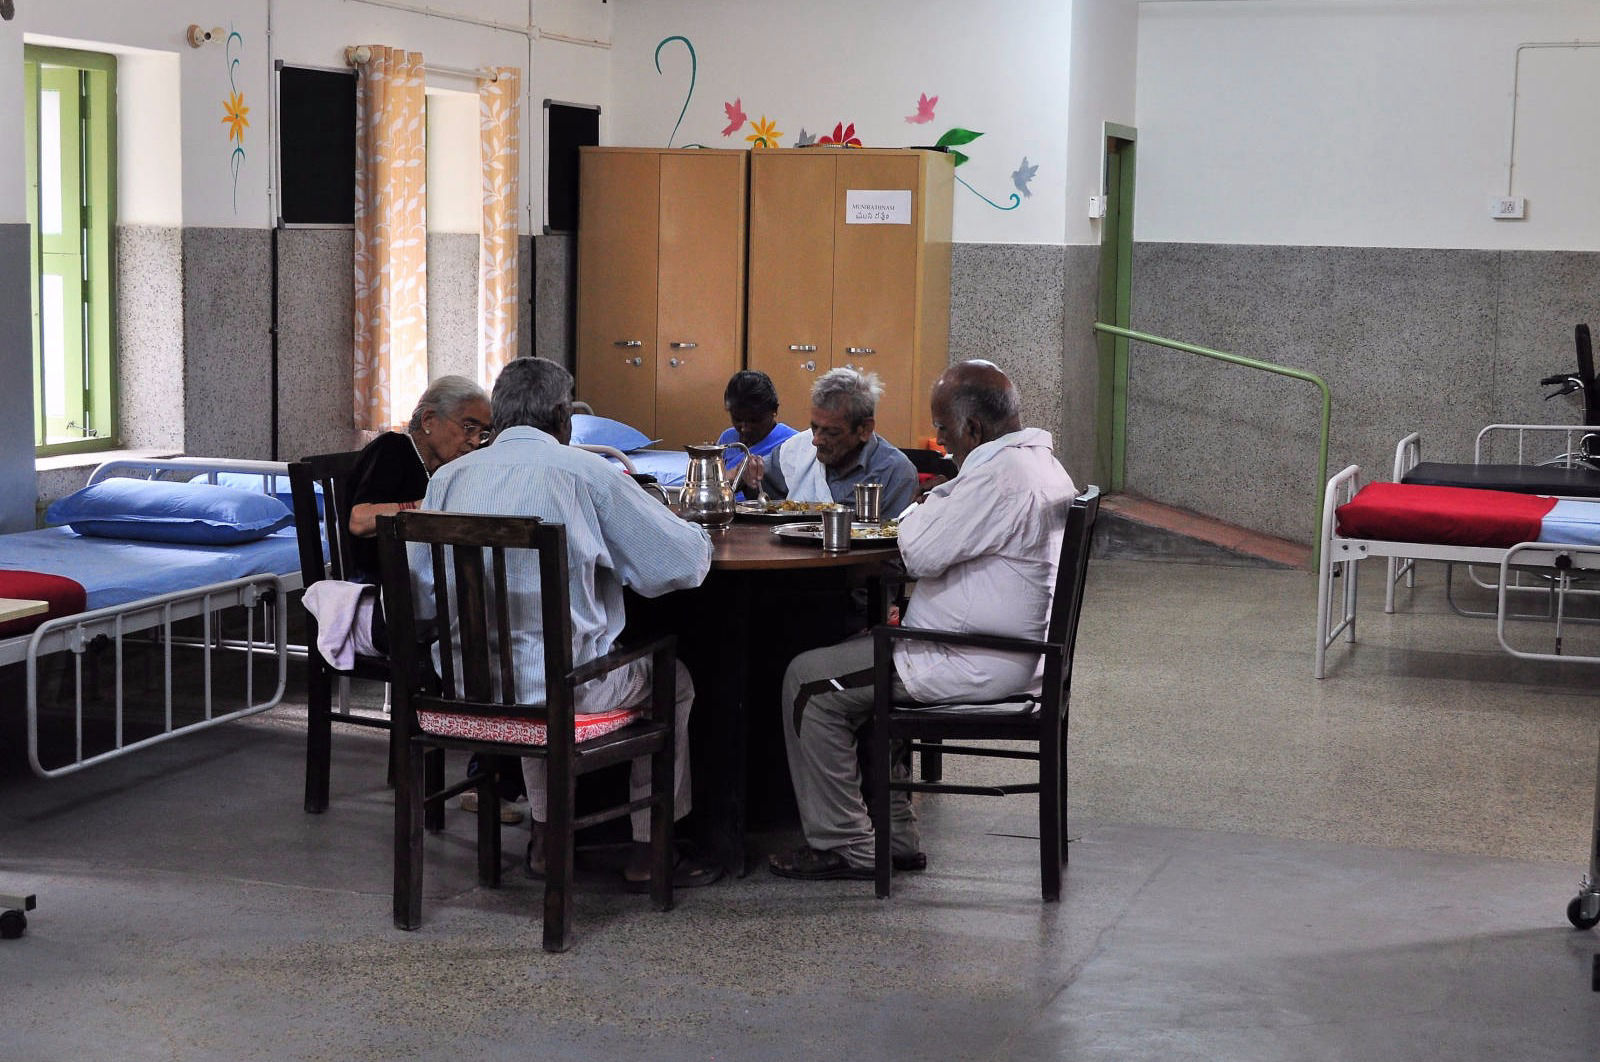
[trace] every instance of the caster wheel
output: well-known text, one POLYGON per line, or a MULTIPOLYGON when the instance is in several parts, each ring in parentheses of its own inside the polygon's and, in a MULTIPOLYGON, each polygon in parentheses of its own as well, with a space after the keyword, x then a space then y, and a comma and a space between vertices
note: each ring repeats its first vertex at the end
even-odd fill
POLYGON ((22 936, 26 928, 27 922, 25 914, 19 910, 7 910, 0 914, 0 938, 7 939, 16 939, 22 936))
POLYGON ((1571 924, 1576 928, 1582 930, 1592 928, 1600 923, 1600 897, 1586 896, 1578 896, 1568 903, 1566 914, 1571 924), (1592 913, 1584 914, 1585 899, 1593 901, 1589 904, 1592 913))

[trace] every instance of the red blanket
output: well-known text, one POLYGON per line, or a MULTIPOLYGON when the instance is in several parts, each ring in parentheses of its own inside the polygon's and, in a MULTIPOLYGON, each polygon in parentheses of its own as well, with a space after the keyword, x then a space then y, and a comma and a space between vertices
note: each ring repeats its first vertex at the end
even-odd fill
POLYGON ((49 607, 46 612, 0 624, 0 637, 9 637, 30 632, 49 619, 84 611, 86 604, 86 592, 83 586, 68 578, 36 572, 0 570, 0 597, 48 601, 49 607))
POLYGON ((1500 491, 1440 486, 1428 486, 1375 482, 1361 489, 1352 500, 1336 509, 1338 532, 1342 537, 1405 542, 1502 548, 1539 538, 1543 517, 1555 506, 1555 498, 1500 491))

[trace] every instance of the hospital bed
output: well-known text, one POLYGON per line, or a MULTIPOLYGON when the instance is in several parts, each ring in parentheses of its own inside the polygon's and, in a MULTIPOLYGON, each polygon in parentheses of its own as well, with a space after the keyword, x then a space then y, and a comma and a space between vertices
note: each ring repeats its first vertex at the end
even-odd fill
MULTIPOLYGON (((1459 488, 1380 482, 1359 490, 1359 467, 1352 464, 1330 479, 1324 495, 1318 587, 1315 677, 1325 677, 1327 648, 1342 634, 1353 644, 1356 630, 1357 564, 1369 556, 1389 559, 1385 612, 1394 612, 1395 561, 1431 560, 1495 567, 1496 631, 1501 647, 1518 658, 1600 664, 1600 656, 1563 653, 1561 640, 1570 596, 1596 593, 1580 584, 1600 578, 1600 501, 1545 498, 1459 488), (1554 652, 1530 652, 1512 647, 1505 634, 1510 601, 1519 588, 1517 575, 1536 575, 1553 602, 1554 652), (1342 579, 1342 593, 1334 593, 1334 579, 1342 579)), ((1576 895, 1566 913, 1573 926, 1584 930, 1600 924, 1600 771, 1597 767, 1591 863, 1576 895)))
MULTIPOLYGON (((280 702, 286 686, 288 652, 286 594, 302 586, 293 524, 258 540, 230 545, 203 545, 83 536, 64 526, 0 536, 0 570, 50 573, 83 585, 86 610, 48 619, 30 632, 0 639, 0 665, 22 664, 25 670, 28 756, 32 771, 43 777, 59 777, 201 729, 269 710, 280 702), (70 752, 41 753, 41 716, 67 714, 41 696, 41 676, 52 670, 71 672, 70 752), (112 673, 109 734, 85 734, 103 723, 100 714, 85 710, 85 658, 112 673), (128 670, 160 670, 161 694, 157 710, 133 718, 128 670), (174 691, 184 662, 177 653, 197 653, 201 693, 194 704, 179 703, 174 691), (242 633, 223 621, 223 611, 242 607, 242 633), (241 669, 218 667, 222 654, 242 654, 241 669), (71 653, 63 667, 51 669, 51 656, 71 653)), ((90 475, 90 485, 114 478, 250 482, 265 493, 288 495, 285 463, 197 458, 115 460, 101 465, 90 475)))

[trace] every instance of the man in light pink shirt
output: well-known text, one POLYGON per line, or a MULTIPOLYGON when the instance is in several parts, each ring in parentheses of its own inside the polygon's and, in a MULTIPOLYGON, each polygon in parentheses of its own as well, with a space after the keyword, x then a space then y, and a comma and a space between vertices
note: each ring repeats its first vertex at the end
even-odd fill
MULTIPOLYGON (((958 476, 938 486, 900 522, 900 550, 908 574, 918 581, 904 620, 907 626, 1038 639, 1045 634, 1068 507, 1079 492, 1054 456, 1049 432, 1022 426, 1015 387, 998 367, 986 361, 966 361, 947 369, 934 386, 931 403, 938 440, 958 464, 958 476)), ((873 644, 870 638, 858 638, 797 656, 784 675, 782 706, 788 758, 807 844, 771 858, 770 867, 779 876, 810 880, 873 877, 873 830, 861 789, 856 733, 873 711, 873 644)), ((1043 662, 1036 656, 912 642, 895 647, 895 695, 948 703, 988 701, 1039 689, 1043 662)), ((925 868, 909 794, 896 793, 892 812, 894 866, 901 870, 925 868)))

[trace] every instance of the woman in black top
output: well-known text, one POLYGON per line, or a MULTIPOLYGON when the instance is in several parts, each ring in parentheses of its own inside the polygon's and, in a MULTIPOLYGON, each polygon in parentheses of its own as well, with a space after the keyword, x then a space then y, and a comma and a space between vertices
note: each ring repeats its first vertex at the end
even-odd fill
POLYGON ((380 580, 375 534, 377 517, 417 507, 425 495, 429 478, 438 467, 489 442, 492 421, 488 396, 476 383, 462 376, 445 376, 433 381, 420 397, 404 432, 384 432, 365 447, 351 476, 350 511, 346 524, 352 536, 353 580, 377 584, 380 580))
MULTIPOLYGON (((430 477, 440 466, 490 442, 492 418, 488 395, 472 381, 460 376, 444 376, 434 381, 419 399, 405 432, 383 432, 364 449, 351 476, 349 527, 353 567, 352 580, 379 584, 380 580, 376 538, 376 517, 418 507, 424 497, 430 477)), ((513 757, 496 757, 493 765, 501 802, 501 820, 513 824, 521 821, 523 813, 516 800, 524 788, 519 761, 513 757)), ((386 629, 380 609, 375 611, 372 636, 375 644, 386 643, 386 629)), ((476 792, 468 791, 461 803, 466 810, 476 811, 476 792)), ((476 754, 468 767, 469 775, 479 770, 476 754)))

